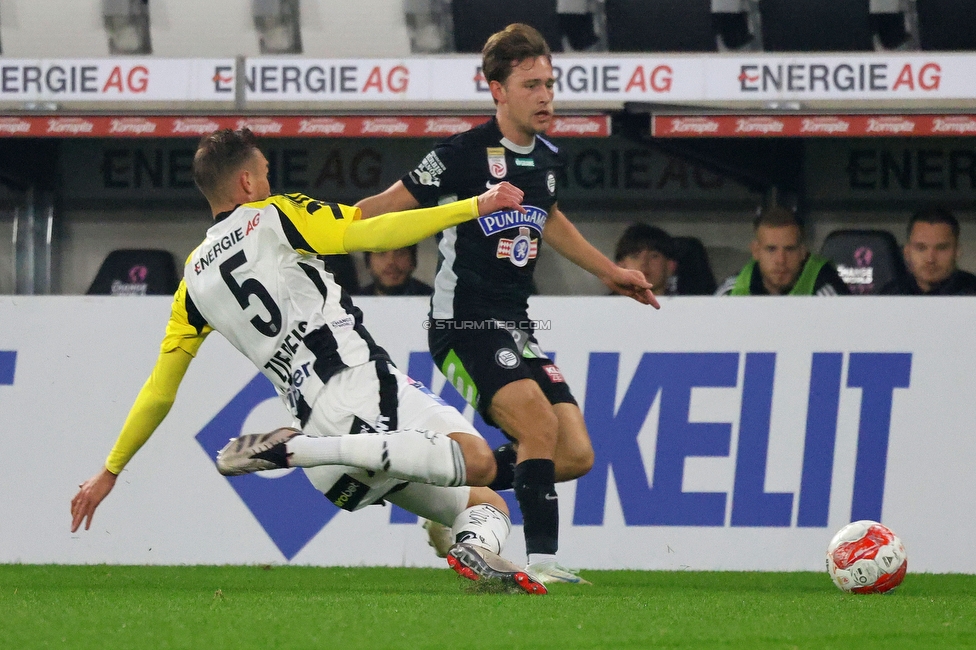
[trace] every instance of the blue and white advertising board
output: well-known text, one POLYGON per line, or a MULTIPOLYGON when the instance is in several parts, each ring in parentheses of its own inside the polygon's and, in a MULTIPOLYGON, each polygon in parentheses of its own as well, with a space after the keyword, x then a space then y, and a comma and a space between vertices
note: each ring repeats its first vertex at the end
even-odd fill
MULTIPOLYGON (((586 477, 560 486, 561 556, 567 565, 585 568, 768 570, 822 570, 826 544, 837 529, 853 519, 879 519, 904 539, 913 571, 975 573, 976 499, 976 341, 972 334, 976 303, 972 298, 676 298, 663 300, 660 312, 622 298, 540 298, 530 304, 542 348, 552 354, 579 401, 596 450, 596 464, 586 477)), ((69 503, 79 484, 100 468, 134 399, 153 365, 169 310, 169 298, 0 297, 0 444, 5 460, 0 477, 0 562, 48 563, 253 564, 440 566, 416 517, 395 507, 370 507, 355 513, 340 511, 313 489, 299 469, 228 478, 218 475, 212 458, 229 437, 290 424, 290 419, 266 380, 220 336, 212 334, 191 366, 168 418, 124 471, 87 532, 69 533, 69 503)), ((419 298, 359 299, 368 328, 401 369, 462 409, 461 399, 434 368, 426 347, 426 300, 419 298)), ((523 559, 522 528, 516 524, 504 554, 515 560, 523 559)), ((494 446, 504 438, 475 416, 475 423, 494 446)), ((513 497, 513 522, 521 523, 513 497)))

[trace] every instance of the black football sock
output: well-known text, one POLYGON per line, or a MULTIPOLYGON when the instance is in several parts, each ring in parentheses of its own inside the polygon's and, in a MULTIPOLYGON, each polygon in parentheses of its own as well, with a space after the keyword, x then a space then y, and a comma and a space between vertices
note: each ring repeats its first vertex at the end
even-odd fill
POLYGON ((558 546, 558 530, 559 526, 558 499, 554 485, 554 461, 547 459, 528 459, 515 466, 514 473, 514 490, 523 515, 525 541, 527 554, 556 554, 558 546))
POLYGON ((516 457, 517 455, 514 443, 510 442, 495 449, 493 453, 497 467, 497 471, 495 479, 488 487, 495 491, 512 489, 515 475, 516 457))

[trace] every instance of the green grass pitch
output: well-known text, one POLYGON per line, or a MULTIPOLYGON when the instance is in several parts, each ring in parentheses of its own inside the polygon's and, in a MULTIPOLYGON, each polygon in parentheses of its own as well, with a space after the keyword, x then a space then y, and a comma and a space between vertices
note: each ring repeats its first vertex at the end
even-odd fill
POLYGON ((0 565, 0 649, 11 650, 38 648, 90 648, 94 650, 176 648, 228 649, 327 648, 436 648, 472 650, 479 648, 864 648, 976 648, 976 576, 911 574, 895 592, 882 596, 850 596, 837 591, 825 573, 585 571, 593 586, 556 585, 547 596, 482 594, 447 569, 268 567, 181 567, 0 565))

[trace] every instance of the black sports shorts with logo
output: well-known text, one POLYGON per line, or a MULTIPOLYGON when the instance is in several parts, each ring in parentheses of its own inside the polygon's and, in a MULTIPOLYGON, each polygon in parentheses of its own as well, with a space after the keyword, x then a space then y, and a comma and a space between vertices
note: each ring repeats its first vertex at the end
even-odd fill
POLYGON ((468 321, 432 320, 428 334, 430 350, 437 366, 451 384, 480 414, 487 423, 497 427, 488 413, 494 395, 505 385, 523 379, 532 379, 538 384, 551 404, 565 403, 578 404, 560 370, 542 351, 533 334, 520 330, 509 330, 495 326, 495 321, 472 322, 468 321))

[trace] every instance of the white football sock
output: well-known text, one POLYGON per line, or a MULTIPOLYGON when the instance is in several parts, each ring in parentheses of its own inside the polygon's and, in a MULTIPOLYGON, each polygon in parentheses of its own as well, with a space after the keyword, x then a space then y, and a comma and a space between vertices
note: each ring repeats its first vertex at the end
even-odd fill
POLYGON ((382 471, 393 477, 409 481, 448 487, 463 485, 466 480, 465 462, 460 446, 452 439, 445 435, 418 429, 402 429, 386 433, 315 437, 299 435, 286 442, 290 467, 310 467, 322 465, 348 465, 372 471, 382 471))
POLYGON ((452 529, 456 542, 470 544, 484 548, 496 554, 500 554, 511 529, 510 519, 507 515, 489 504, 480 504, 469 508, 460 513, 455 520, 452 529))

